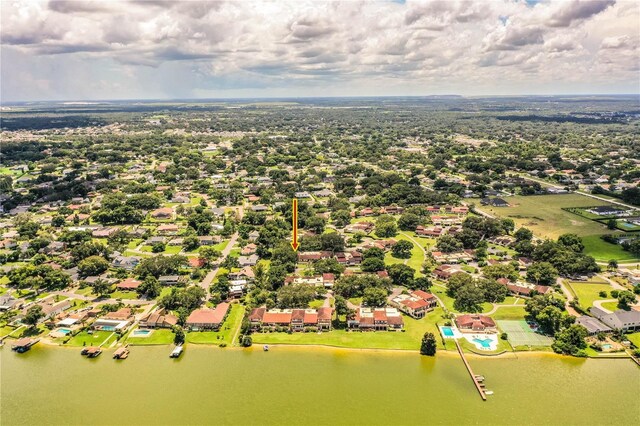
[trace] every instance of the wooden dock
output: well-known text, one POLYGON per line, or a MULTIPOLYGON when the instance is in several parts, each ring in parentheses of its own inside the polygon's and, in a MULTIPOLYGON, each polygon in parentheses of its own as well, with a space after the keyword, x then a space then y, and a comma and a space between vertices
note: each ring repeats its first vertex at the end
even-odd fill
POLYGON ((465 366, 469 373, 473 382, 477 389, 483 401, 486 401, 487 399, 484 387, 484 384, 481 384, 478 379, 479 376, 476 376, 473 372, 467 360, 466 359, 462 349, 457 340, 454 340, 459 353, 465 365, 465 366))

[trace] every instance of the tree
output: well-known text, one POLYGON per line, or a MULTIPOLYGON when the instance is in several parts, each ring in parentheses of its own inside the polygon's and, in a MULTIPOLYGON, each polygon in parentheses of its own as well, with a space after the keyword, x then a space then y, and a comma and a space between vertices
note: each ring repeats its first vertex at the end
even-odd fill
POLYGON ((312 231, 317 234, 321 234, 324 232, 326 221, 324 218, 317 216, 312 216, 305 221, 305 229, 312 231))
POLYGON ((411 251, 415 245, 411 242, 406 240, 399 240, 392 248, 392 253, 393 257, 406 259, 411 258, 411 251))
POLYGON ((333 232, 320 235, 321 248, 322 250, 331 251, 332 253, 339 252, 343 251, 345 247, 345 243, 344 239, 341 235, 336 232, 333 232))
POLYGON ((610 271, 614 271, 617 270, 618 266, 618 262, 614 259, 611 259, 608 263, 608 268, 610 271))
POLYGON ((220 251, 215 248, 211 246, 201 246, 198 254, 201 259, 205 259, 208 265, 209 264, 218 259, 222 254, 220 251))
POLYGON ((431 332, 425 332, 421 342, 420 352, 422 355, 433 356, 436 354, 436 350, 437 346, 436 339, 435 335, 431 332))
POLYGON ((309 304, 316 296, 316 291, 314 286, 306 284, 295 284, 284 286, 279 289, 277 294, 278 304, 281 308, 307 308, 309 304))
POLYGON ((560 331, 555 334, 555 340, 551 348, 557 353, 569 354, 575 356, 585 356, 583 351, 587 346, 585 339, 588 334, 587 329, 581 325, 577 324, 572 324, 572 325, 560 331))
POLYGON ((367 272, 374 272, 381 271, 385 269, 385 264, 383 260, 376 257, 371 257, 363 260, 360 266, 362 271, 367 272))
POLYGON ((533 232, 529 229, 524 227, 520 227, 514 234, 514 236, 518 242, 529 241, 533 240, 533 232))
POLYGON ((614 218, 612 218, 608 220, 606 224, 607 224, 607 228, 611 230, 615 230, 617 227, 617 220, 614 218))
POLYGON ((629 310, 631 305, 635 303, 636 301, 636 295, 631 292, 627 290, 624 290, 619 292, 617 297, 618 301, 618 308, 626 310, 629 310))
POLYGON ((461 242, 453 236, 449 234, 445 234, 440 237, 437 241, 436 246, 439 251, 446 253, 450 253, 462 250, 464 246, 462 242, 461 242))
POLYGON ((455 298, 458 290, 462 287, 473 283, 473 277, 465 272, 459 271, 452 274, 447 282, 447 296, 455 298))
POLYGON ((251 336, 245 335, 242 338, 241 342, 241 346, 244 347, 251 347, 252 345, 252 340, 251 336))
POLYGON ((325 258, 314 262, 313 267, 316 274, 331 273, 339 277, 340 274, 345 271, 345 266, 340 263, 334 258, 325 258))
POLYGON ((385 255, 384 250, 378 247, 373 247, 364 251, 362 255, 363 259, 373 258, 377 258, 383 260, 384 260, 385 255))
POLYGON ((405 286, 410 287, 413 282, 415 274, 415 270, 409 266, 399 263, 397 264, 392 264, 387 267, 387 271, 394 285, 401 286, 405 286))
POLYGON ((558 276, 558 271, 551 263, 547 262, 536 262, 531 265, 527 270, 526 276, 527 280, 542 285, 551 285, 555 283, 558 276))
POLYGON ((103 257, 99 256, 91 256, 81 261, 78 265, 78 272, 81 277, 96 276, 101 274, 106 271, 109 267, 109 263, 103 257))
POLYGON ((94 293, 100 295, 98 296, 103 296, 107 294, 111 291, 111 286, 106 280, 100 279, 96 279, 91 285, 92 289, 94 293))
POLYGON ((159 282, 157 278, 149 274, 143 281, 137 289, 137 292, 141 295, 145 295, 149 298, 155 298, 159 296, 162 290, 161 284, 159 282))
POLYGON ((348 315, 350 311, 347 301, 345 298, 339 295, 336 295, 334 300, 334 304, 336 312, 338 316, 348 315))
POLYGON ((183 247, 185 251, 191 251, 195 250, 200 246, 200 242, 197 236, 192 235, 184 238, 183 243, 183 247))
POLYGON ((482 311, 482 307, 481 305, 485 300, 484 292, 474 284, 467 284, 457 290, 454 303, 454 308, 459 311, 464 312, 469 312, 473 313, 482 311))
POLYGON ((174 344, 179 345, 183 344, 185 340, 185 333, 182 327, 178 326, 174 326, 173 325, 172 330, 174 334, 174 344))
POLYGON ((381 215, 376 222, 375 227, 375 233, 378 237, 385 238, 393 237, 397 235, 398 231, 397 226, 395 220, 392 216, 386 215, 381 215))
POLYGON ((500 303, 504 301, 508 293, 507 287, 499 283, 495 280, 489 279, 481 279, 477 281, 477 285, 482 291, 484 295, 484 301, 491 303, 500 303))
POLYGON ((165 243, 161 242, 157 242, 152 245, 152 252, 155 253, 160 253, 165 251, 166 245, 165 243))
POLYGON ((416 290, 420 290, 427 291, 431 288, 432 284, 432 283, 427 277, 421 276, 423 277, 418 277, 414 279, 411 288, 416 290))
POLYGON ((558 236, 558 243, 563 246, 572 250, 577 253, 584 251, 584 245, 581 238, 575 234, 568 233, 558 236))
POLYGON ((29 307, 25 315, 22 320, 23 323, 33 328, 37 325, 40 320, 45 317, 42 306, 38 305, 34 305, 29 307))
POLYGON ((398 226, 401 230, 410 231, 415 231, 416 227, 423 223, 423 219, 419 216, 415 214, 411 213, 405 213, 400 216, 398 222, 398 226))
POLYGON ((363 299, 362 301, 364 305, 371 307, 381 307, 386 305, 386 301, 387 293, 384 289, 380 288, 373 287, 369 287, 364 290, 363 299))

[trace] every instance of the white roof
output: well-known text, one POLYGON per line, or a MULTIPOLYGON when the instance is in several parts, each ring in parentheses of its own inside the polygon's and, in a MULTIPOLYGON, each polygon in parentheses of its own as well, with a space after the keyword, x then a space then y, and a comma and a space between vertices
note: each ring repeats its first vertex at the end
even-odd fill
POLYGON ((79 320, 75 318, 65 318, 57 323, 56 325, 59 326, 69 326, 74 324, 79 320))

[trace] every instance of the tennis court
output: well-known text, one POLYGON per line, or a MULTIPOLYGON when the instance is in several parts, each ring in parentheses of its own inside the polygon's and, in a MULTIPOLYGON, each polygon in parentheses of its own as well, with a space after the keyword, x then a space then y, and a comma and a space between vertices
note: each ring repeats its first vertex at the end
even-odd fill
POLYGON ((497 323, 500 329, 508 335, 508 340, 512 346, 549 346, 553 342, 552 338, 537 333, 528 325, 526 321, 522 320, 515 321, 511 320, 498 320, 497 323))

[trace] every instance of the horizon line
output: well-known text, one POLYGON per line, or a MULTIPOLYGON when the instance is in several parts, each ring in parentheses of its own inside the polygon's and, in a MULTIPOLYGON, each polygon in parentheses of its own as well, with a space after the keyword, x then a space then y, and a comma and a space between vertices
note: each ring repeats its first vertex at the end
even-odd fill
POLYGON ((468 99, 501 98, 536 97, 540 98, 551 97, 620 97, 624 96, 633 97, 640 97, 640 92, 636 93, 568 93, 546 94, 519 94, 497 95, 461 95, 457 94, 425 95, 363 95, 341 96, 283 96, 231 97, 175 98, 131 98, 109 99, 79 99, 23 100, 10 101, 4 102, 0 100, 0 106, 32 104, 43 103, 106 103, 139 102, 187 102, 192 103, 214 101, 270 100, 288 100, 305 99, 309 100, 316 99, 387 99, 412 98, 416 99, 425 98, 455 98, 468 99))

